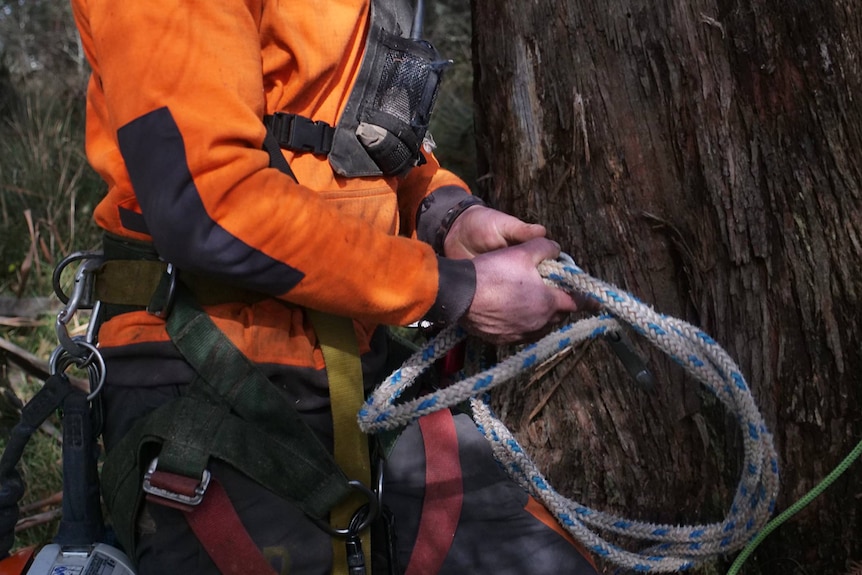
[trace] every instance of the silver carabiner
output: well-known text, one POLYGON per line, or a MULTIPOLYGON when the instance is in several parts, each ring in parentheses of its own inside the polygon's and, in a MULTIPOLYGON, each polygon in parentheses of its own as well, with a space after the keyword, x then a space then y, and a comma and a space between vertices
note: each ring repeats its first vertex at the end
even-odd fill
POLYGON ((64 292, 61 285, 62 281, 62 276, 68 266, 76 262, 85 262, 91 260, 97 260, 100 262, 104 262, 104 256, 102 252, 98 251, 78 251, 69 255, 59 262, 55 268, 52 275, 52 287, 59 300, 65 305, 69 302, 70 296, 64 292))
POLYGON ((105 259, 99 254, 93 254, 86 258, 76 272, 73 289, 64 308, 58 313, 55 324, 55 331, 60 345, 71 355, 81 359, 88 358, 90 350, 71 337, 67 326, 78 309, 92 308, 92 293, 94 289, 92 278, 93 273, 101 267, 105 259))

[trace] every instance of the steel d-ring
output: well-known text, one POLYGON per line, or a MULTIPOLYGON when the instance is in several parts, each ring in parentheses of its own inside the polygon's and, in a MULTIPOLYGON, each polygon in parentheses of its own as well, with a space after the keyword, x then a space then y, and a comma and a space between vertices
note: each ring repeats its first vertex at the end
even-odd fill
POLYGON ((91 389, 87 397, 87 401, 91 401, 102 391, 106 378, 106 368, 103 357, 94 344, 75 338, 75 345, 85 349, 90 352, 86 357, 78 357, 73 355, 62 346, 58 346, 52 353, 49 362, 49 375, 55 375, 65 372, 70 366, 74 365, 80 369, 86 368, 91 389), (94 379, 96 382, 95 389, 93 385, 94 379))

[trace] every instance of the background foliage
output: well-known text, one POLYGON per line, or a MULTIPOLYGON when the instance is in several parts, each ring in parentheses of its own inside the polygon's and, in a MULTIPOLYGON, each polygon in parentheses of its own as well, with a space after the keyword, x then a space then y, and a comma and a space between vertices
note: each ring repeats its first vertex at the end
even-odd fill
POLYGON ((84 96, 87 71, 68 1, 17 1, 0 3, 0 224, 0 290, 19 296, 45 294, 47 286, 43 279, 55 261, 72 250, 95 245, 96 231, 90 220, 92 210, 101 193, 102 185, 86 164, 83 151, 84 96))
MULTIPOLYGON (((49 299, 53 264, 71 251, 96 246, 97 232, 89 216, 104 187, 86 163, 83 150, 84 94, 86 67, 67 1, 12 1, 0 1, 0 304, 0 330, 3 338, 40 358, 46 358, 56 345, 52 327, 56 300, 49 299)), ((19 532, 16 543, 22 546, 48 541, 55 532, 59 503, 54 495, 61 490, 59 419, 53 418, 34 435, 20 467, 28 488, 22 503, 22 516, 35 517, 35 526, 19 532), (48 503, 27 507, 46 499, 48 503)), ((37 391, 42 382, 15 368, 6 355, 0 355, 0 444, 5 444, 5 437, 18 418, 19 406, 37 391)))

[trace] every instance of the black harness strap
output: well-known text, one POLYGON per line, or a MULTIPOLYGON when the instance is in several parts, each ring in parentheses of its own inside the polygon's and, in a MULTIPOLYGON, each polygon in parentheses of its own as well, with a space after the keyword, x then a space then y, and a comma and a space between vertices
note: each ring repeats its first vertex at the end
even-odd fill
POLYGON ((298 181, 291 167, 283 155, 278 141, 269 129, 268 129, 263 145, 264 150, 267 151, 270 157, 270 167, 277 168, 282 172, 290 176, 294 181, 298 181))
POLYGON ((54 542, 64 546, 86 547, 104 539, 105 530, 101 506, 99 482, 97 465, 101 449, 96 440, 98 432, 98 423, 94 426, 94 414, 100 415, 100 405, 92 407, 86 393, 75 387, 64 399, 62 406, 62 419, 63 441, 62 453, 63 487, 62 518, 54 542))
POLYGON ((30 438, 43 422, 62 405, 64 401, 74 390, 67 376, 61 373, 50 376, 43 386, 29 402, 22 408, 20 420, 11 431, 0 461, 0 559, 7 556, 14 542, 14 529, 19 516, 18 503, 24 493, 24 482, 16 467, 30 438))

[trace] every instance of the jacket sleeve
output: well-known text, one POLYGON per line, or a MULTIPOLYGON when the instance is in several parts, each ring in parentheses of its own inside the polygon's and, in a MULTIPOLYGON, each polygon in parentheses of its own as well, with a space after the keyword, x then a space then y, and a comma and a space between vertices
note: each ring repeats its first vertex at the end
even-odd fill
POLYGON ((423 241, 430 244, 433 238, 419 228, 437 229, 448 209, 470 195, 468 186, 456 175, 442 168, 434 154, 425 148, 423 155, 425 160, 423 164, 411 170, 398 190, 400 211, 402 224, 401 233, 408 236, 414 236, 423 241), (437 208, 430 211, 426 208, 433 205, 437 208))
POLYGON ((403 325, 427 315, 447 321, 455 319, 468 308, 475 285, 473 264, 438 258, 427 244, 405 237, 387 235, 358 218, 343 215, 316 194, 270 166, 268 155, 262 149, 265 129, 261 121, 265 108, 259 31, 260 2, 160 0, 118 3, 112 0, 76 4, 76 16, 93 70, 91 90, 96 90, 107 132, 113 137, 154 244, 162 257, 180 268, 210 275, 226 282, 267 293, 307 307, 374 322, 403 325))

